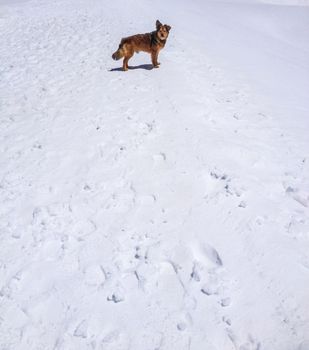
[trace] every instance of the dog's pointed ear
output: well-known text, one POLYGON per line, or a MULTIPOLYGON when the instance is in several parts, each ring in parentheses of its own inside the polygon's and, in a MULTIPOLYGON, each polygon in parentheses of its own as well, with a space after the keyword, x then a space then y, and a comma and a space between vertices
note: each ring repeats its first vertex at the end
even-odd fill
POLYGON ((165 25, 166 30, 169 32, 171 28, 171 26, 167 25, 165 25))
POLYGON ((162 24, 158 19, 156 22, 156 28, 159 29, 162 25, 162 24))

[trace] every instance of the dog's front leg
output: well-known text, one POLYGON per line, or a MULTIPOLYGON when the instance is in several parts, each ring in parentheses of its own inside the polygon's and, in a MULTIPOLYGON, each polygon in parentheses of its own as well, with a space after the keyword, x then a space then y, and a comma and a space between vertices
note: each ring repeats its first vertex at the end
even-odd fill
POLYGON ((125 57, 123 63, 123 70, 126 71, 127 71, 129 67, 128 65, 129 59, 134 55, 129 55, 125 57))
POLYGON ((157 62, 157 57, 158 53, 156 51, 152 51, 151 55, 152 63, 154 68, 159 68, 159 66, 157 62))
POLYGON ((158 66, 162 63, 158 62, 159 49, 156 53, 156 56, 155 61, 157 66, 158 66))
POLYGON ((123 64, 123 70, 126 71, 129 69, 128 63, 130 58, 133 56, 134 52, 130 52, 132 51, 128 52, 124 59, 123 64))
POLYGON ((126 58, 124 58, 123 63, 123 71, 127 71, 128 69, 128 59, 126 58))

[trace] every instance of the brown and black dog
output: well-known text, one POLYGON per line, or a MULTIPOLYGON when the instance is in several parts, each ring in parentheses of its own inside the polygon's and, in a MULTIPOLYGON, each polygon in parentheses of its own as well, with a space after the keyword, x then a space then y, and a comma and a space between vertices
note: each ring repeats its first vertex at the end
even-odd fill
POLYGON ((123 64, 123 70, 126 71, 128 70, 128 63, 129 59, 133 56, 135 52, 143 51, 151 54, 151 58, 152 62, 154 68, 159 68, 158 55, 161 49, 163 49, 166 43, 171 27, 168 25, 163 25, 158 19, 156 22, 156 31, 149 33, 143 34, 139 34, 124 38, 121 41, 118 49, 112 56, 113 60, 118 60, 124 57, 123 64))

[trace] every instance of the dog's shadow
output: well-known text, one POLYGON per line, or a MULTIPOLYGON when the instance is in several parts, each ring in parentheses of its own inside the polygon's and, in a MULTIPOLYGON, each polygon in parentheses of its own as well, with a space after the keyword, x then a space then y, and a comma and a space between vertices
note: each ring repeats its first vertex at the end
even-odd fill
MULTIPOLYGON (((153 69, 153 65, 151 64, 141 64, 143 65, 133 66, 128 66, 129 70, 134 70, 138 69, 151 70, 153 69)), ((115 68, 108 70, 111 72, 116 72, 123 71, 123 68, 121 67, 117 68, 115 68)))

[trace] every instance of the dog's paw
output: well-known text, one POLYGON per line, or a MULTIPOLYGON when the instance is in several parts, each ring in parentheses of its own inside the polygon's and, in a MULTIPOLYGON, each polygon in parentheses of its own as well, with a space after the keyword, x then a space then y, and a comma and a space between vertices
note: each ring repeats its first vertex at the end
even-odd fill
POLYGON ((159 68, 159 64, 155 65, 152 67, 156 68, 159 68))

